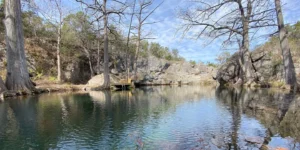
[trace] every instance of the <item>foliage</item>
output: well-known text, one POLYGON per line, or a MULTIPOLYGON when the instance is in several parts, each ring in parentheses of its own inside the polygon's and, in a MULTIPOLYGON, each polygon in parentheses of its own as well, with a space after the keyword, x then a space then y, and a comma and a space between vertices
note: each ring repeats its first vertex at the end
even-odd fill
POLYGON ((217 56, 216 60, 218 63, 219 64, 224 64, 227 60, 228 62, 229 57, 230 59, 231 54, 229 52, 225 51, 223 52, 217 56))
POLYGON ((53 76, 50 76, 49 79, 49 81, 53 81, 51 82, 57 81, 57 77, 53 76))
POLYGON ((179 56, 179 51, 177 49, 173 49, 171 52, 168 47, 164 47, 162 46, 158 43, 152 43, 151 42, 150 47, 151 54, 158 58, 162 58, 167 60, 180 61, 184 60, 183 58, 179 56))
MULTIPOLYGON (((264 44, 257 48, 258 49, 260 49, 267 53, 271 56, 272 64, 274 66, 276 66, 282 64, 282 53, 280 47, 280 42, 278 36, 279 35, 275 35, 271 37, 270 38, 265 44, 264 44)), ((293 59, 295 63, 299 63, 300 61, 298 58, 300 57, 300 45, 299 47, 300 39, 300 22, 295 23, 297 24, 292 25, 288 25, 287 28, 289 35, 289 44, 293 58, 293 59)))
MULTIPOLYGON (((34 67, 34 73, 38 79, 42 76, 55 76, 57 73, 56 63, 57 29, 57 24, 55 24, 44 17, 34 9, 25 9, 22 13, 22 17, 25 40, 25 47, 26 53, 30 56, 30 60, 34 63, 29 67, 34 67)), ((82 46, 86 46, 90 54, 92 63, 96 65, 97 57, 100 56, 100 64, 103 57, 103 31, 95 26, 94 18, 90 18, 89 15, 80 11, 68 15, 63 18, 61 46, 60 48, 63 71, 65 70, 70 63, 72 63, 79 58, 86 57, 86 52, 84 52, 82 46), (98 43, 100 43, 99 50, 99 56, 98 53, 98 43)), ((117 27, 113 24, 109 24, 109 49, 110 60, 115 61, 122 59, 125 59, 126 51, 126 38, 127 38, 121 28, 117 27)), ((170 61, 184 61, 184 58, 179 56, 179 50, 175 49, 172 50, 157 43, 151 43, 144 39, 141 43, 140 56, 145 58, 151 55, 162 59, 166 59, 170 61)), ((132 36, 129 43, 129 58, 134 56, 136 48, 136 38, 132 36)), ((0 23, 0 32, 4 33, 4 25, 0 23)), ((4 20, 4 11, 0 11, 0 18, 4 20)), ((2 8, 2 2, 0 8, 2 8)), ((0 39, 4 40, 4 37, 0 39)))
POLYGON ((191 60, 190 63, 190 64, 195 65, 196 65, 196 61, 191 60))
POLYGON ((211 62, 207 62, 207 66, 213 67, 216 68, 219 66, 216 64, 211 62))

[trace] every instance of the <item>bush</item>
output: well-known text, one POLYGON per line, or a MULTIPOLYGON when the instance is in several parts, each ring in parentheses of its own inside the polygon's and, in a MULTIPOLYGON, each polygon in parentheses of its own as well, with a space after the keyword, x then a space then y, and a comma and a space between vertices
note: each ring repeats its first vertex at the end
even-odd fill
POLYGON ((213 63, 209 62, 208 61, 207 66, 208 66, 216 68, 219 66, 213 63))
POLYGON ((49 79, 49 81, 53 81, 51 82, 57 81, 57 78, 53 76, 50 76, 49 79))
POLYGON ((192 60, 191 59, 190 64, 195 65, 196 65, 196 61, 192 60))

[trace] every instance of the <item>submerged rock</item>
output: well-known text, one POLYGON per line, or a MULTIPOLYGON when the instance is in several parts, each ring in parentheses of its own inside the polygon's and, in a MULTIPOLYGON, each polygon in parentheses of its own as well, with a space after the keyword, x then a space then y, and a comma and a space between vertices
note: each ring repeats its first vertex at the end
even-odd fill
POLYGON ((246 142, 257 145, 257 147, 262 147, 264 140, 264 138, 262 137, 255 136, 251 137, 246 137, 245 140, 246 142))

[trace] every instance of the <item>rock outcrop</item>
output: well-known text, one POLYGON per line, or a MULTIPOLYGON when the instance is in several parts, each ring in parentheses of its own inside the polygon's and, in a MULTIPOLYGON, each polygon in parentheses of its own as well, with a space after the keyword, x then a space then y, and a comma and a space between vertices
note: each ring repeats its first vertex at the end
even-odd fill
MULTIPOLYGON (((254 71, 255 80, 259 83, 264 83, 262 84, 268 83, 274 81, 283 81, 284 71, 283 67, 282 60, 279 49, 274 50, 264 49, 264 47, 261 47, 251 52, 252 65, 253 73, 254 71)), ((239 78, 240 72, 241 66, 240 68, 239 61, 239 54, 238 52, 234 54, 233 54, 226 63, 220 66, 217 72, 216 76, 216 80, 222 85, 226 84, 227 83, 236 83, 239 78)), ((294 61, 296 73, 299 77, 300 71, 300 64, 298 61, 294 61)), ((296 59, 295 57, 294 60, 296 59)))
MULTIPOLYGON (((182 84, 215 83, 212 77, 216 72, 216 68, 207 66, 203 64, 193 64, 189 62, 181 61, 169 61, 164 59, 160 59, 150 54, 150 56, 144 57, 140 57, 137 64, 138 70, 137 79, 135 82, 143 85, 182 84)), ((55 78, 56 74, 56 60, 55 49, 56 43, 52 41, 48 41, 41 39, 26 39, 25 41, 26 53, 30 71, 33 75, 33 79, 38 80, 42 76, 55 78)), ((77 55, 69 54, 62 59, 63 81, 74 84, 87 84, 93 75, 91 75, 90 67, 86 56, 78 50, 77 55)), ((126 62, 122 54, 115 54, 110 57, 109 67, 111 75, 120 79, 126 79, 126 62)), ((100 75, 93 78, 100 77, 103 72, 102 60, 100 60, 100 67, 97 68, 96 54, 91 54, 95 57, 92 60, 93 71, 100 75)), ((0 63, 0 68, 5 68, 5 60, 1 60, 0 63)), ((130 66, 132 66, 134 58, 129 59, 130 66)), ((5 55, 5 51, 0 51, 0 56, 5 55)), ((98 86, 102 84, 99 79, 99 82, 95 81, 98 86)), ((0 48, 4 49, 4 45, 0 43, 0 48)), ((131 72, 131 78, 133 78, 133 74, 131 72)), ((4 59, 6 57, 0 57, 4 59)))
POLYGON ((203 64, 192 64, 188 62, 174 61, 168 61, 151 56, 147 59, 141 60, 139 63, 138 75, 136 83, 143 85, 155 85, 184 84, 201 84, 210 83, 214 82, 212 76, 216 73, 216 69, 212 67, 209 67, 203 64))
POLYGON ((64 80, 67 82, 75 84, 85 84, 91 77, 91 75, 87 58, 83 57, 78 57, 78 58, 67 64, 64 70, 64 80))
POLYGON ((241 67, 240 69, 240 67, 238 59, 239 59, 239 55, 240 54, 236 53, 231 56, 231 57, 226 63, 220 66, 217 72, 215 79, 222 85, 226 84, 227 83, 234 83, 238 80, 241 67))

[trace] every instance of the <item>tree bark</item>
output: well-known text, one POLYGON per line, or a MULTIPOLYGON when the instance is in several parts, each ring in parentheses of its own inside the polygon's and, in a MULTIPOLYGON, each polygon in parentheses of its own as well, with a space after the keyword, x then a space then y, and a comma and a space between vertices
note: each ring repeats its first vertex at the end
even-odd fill
POLYGON ((250 17, 252 13, 252 4, 251 0, 247 0, 247 14, 245 14, 244 8, 242 5, 242 1, 240 0, 238 2, 242 20, 243 27, 242 42, 242 63, 243 63, 241 67, 242 71, 242 77, 243 83, 249 82, 249 83, 253 81, 253 75, 251 58, 249 50, 250 49, 249 32, 249 23, 250 17))
POLYGON ((25 58, 24 41, 24 37, 23 26, 21 16, 21 4, 20 0, 5 0, 5 17, 4 21, 6 32, 6 36, 7 58, 7 69, 6 86, 8 90, 21 90, 30 91, 34 89, 35 89, 30 79, 28 71, 26 57, 25 58))
POLYGON ((139 25, 138 30, 138 34, 136 46, 135 58, 134 63, 134 76, 136 79, 137 75, 137 63, 140 49, 141 35, 141 25, 139 25))
POLYGON ((133 8, 131 16, 130 23, 128 31, 127 42, 126 47, 127 45, 126 50, 126 66, 127 78, 126 76, 128 82, 129 80, 129 59, 128 61, 129 55, 129 46, 130 36, 132 24, 134 14, 135 10, 136 0, 134 0, 133 8))
POLYGON ((94 75, 94 72, 92 64, 91 57, 89 51, 86 47, 82 46, 84 51, 85 52, 87 57, 88 57, 90 70, 91 75, 91 79, 94 75))
POLYGON ((5 91, 7 90, 7 89, 1 77, 0 78, 0 94, 5 91))
POLYGON ((59 83, 62 82, 62 72, 61 59, 60 52, 62 32, 61 33, 63 22, 63 14, 61 6, 61 1, 55 0, 55 2, 59 15, 59 19, 57 31, 58 32, 57 39, 57 79, 59 83))
POLYGON ((62 72, 61 63, 60 48, 61 42, 61 25, 59 25, 58 29, 57 44, 57 81, 60 82, 62 81, 62 77, 61 72, 62 72))
POLYGON ((280 44, 282 52, 284 68, 285 76, 285 83, 291 86, 292 88, 293 89, 297 87, 297 82, 294 64, 292 58, 288 41, 288 36, 287 31, 284 25, 284 21, 281 6, 281 1, 279 0, 275 0, 275 4, 276 8, 277 18, 279 33, 280 44))
POLYGON ((136 44, 136 49, 134 57, 133 70, 134 68, 134 78, 137 78, 137 64, 140 47, 141 37, 141 31, 143 23, 142 17, 143 9, 143 3, 140 3, 140 7, 138 17, 138 34, 136 44))
POLYGON ((97 39, 97 74, 100 74, 100 39, 97 39))
POLYGON ((106 8, 106 4, 107 0, 103 0, 103 5, 104 21, 104 82, 102 86, 105 89, 110 89, 110 85, 109 68, 109 62, 108 45, 108 16, 107 16, 108 14, 106 8))

